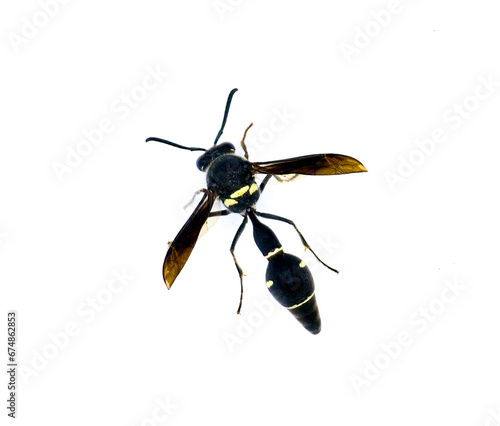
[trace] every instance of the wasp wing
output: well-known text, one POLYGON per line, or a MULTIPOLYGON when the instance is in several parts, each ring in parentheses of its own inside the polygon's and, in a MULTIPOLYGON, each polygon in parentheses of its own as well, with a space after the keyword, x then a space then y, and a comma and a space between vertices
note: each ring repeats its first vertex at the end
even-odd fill
POLYGON ((254 175, 259 173, 275 175, 297 174, 308 175, 332 175, 362 172, 366 172, 367 170, 362 163, 352 157, 339 154, 316 154, 280 160, 264 162, 252 163, 253 171, 254 175))
POLYGON ((163 277, 168 289, 170 288, 187 261, 196 243, 202 228, 207 220, 217 195, 207 189, 200 202, 183 227, 169 246, 163 265, 163 277))

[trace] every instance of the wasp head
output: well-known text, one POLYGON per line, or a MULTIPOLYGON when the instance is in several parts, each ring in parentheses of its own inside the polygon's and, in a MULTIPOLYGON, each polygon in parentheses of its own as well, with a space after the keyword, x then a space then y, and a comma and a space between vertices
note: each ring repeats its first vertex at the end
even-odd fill
POLYGON ((205 172, 209 165, 217 158, 223 155, 235 153, 235 148, 233 144, 228 142, 225 142, 218 145, 215 145, 211 148, 205 151, 203 155, 199 157, 196 164, 197 164, 198 169, 205 172))

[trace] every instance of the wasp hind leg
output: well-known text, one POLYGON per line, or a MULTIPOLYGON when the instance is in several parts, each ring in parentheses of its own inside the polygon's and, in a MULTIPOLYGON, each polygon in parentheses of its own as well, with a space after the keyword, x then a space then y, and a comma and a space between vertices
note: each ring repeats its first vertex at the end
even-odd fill
POLYGON ((339 271, 331 267, 321 260, 312 249, 303 236, 293 221, 276 215, 255 211, 255 214, 261 217, 274 220, 281 221, 293 226, 300 238, 302 243, 306 249, 309 249, 319 262, 329 269, 337 273, 338 275, 339 271))

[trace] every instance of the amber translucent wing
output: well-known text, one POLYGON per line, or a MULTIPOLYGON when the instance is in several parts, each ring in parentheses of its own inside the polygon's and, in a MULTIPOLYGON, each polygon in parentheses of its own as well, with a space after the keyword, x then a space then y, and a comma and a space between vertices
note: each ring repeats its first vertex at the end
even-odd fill
POLYGON ((253 163, 253 173, 257 173, 277 175, 292 174, 315 175, 331 175, 364 172, 368 171, 359 161, 349 156, 338 154, 318 154, 274 161, 253 163))
POLYGON ((198 239, 200 232, 208 217, 216 198, 215 194, 207 190, 202 199, 183 227, 170 245, 165 258, 163 266, 163 277, 168 289, 170 288, 187 261, 198 239))

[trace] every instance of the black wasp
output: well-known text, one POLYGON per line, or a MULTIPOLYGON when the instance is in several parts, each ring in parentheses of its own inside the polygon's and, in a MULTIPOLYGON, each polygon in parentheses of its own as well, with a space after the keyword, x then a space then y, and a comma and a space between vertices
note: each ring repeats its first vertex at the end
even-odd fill
POLYGON ((217 145, 225 126, 232 98, 237 89, 233 89, 228 96, 221 127, 215 139, 214 146, 208 149, 182 146, 160 138, 150 137, 146 141, 155 141, 191 151, 205 151, 197 160, 197 168, 206 173, 207 188, 200 191, 204 193, 203 198, 175 238, 170 244, 163 265, 163 278, 169 290, 187 261, 196 243, 202 228, 209 217, 224 216, 234 212, 243 215, 243 221, 238 229, 231 245, 230 250, 240 278, 241 293, 237 313, 240 312, 243 294, 243 272, 236 259, 234 252, 237 243, 250 217, 253 227, 254 240, 268 262, 266 274, 267 287, 278 302, 289 310, 302 325, 313 334, 320 333, 321 322, 314 292, 314 282, 309 269, 301 259, 284 251, 274 232, 260 221, 258 217, 281 221, 293 226, 298 234, 304 246, 325 266, 335 272, 339 273, 319 259, 291 220, 275 215, 256 211, 255 206, 269 179, 274 176, 280 181, 279 175, 295 174, 302 175, 330 175, 365 172, 366 168, 357 160, 349 156, 337 154, 316 154, 281 160, 255 163, 248 161, 248 153, 244 142, 246 134, 251 125, 245 131, 241 145, 245 153, 245 158, 235 155, 235 147, 232 143, 226 142, 217 145), (211 212, 214 203, 218 196, 228 210, 211 212), (260 185, 254 180, 257 173, 266 175, 260 185))

